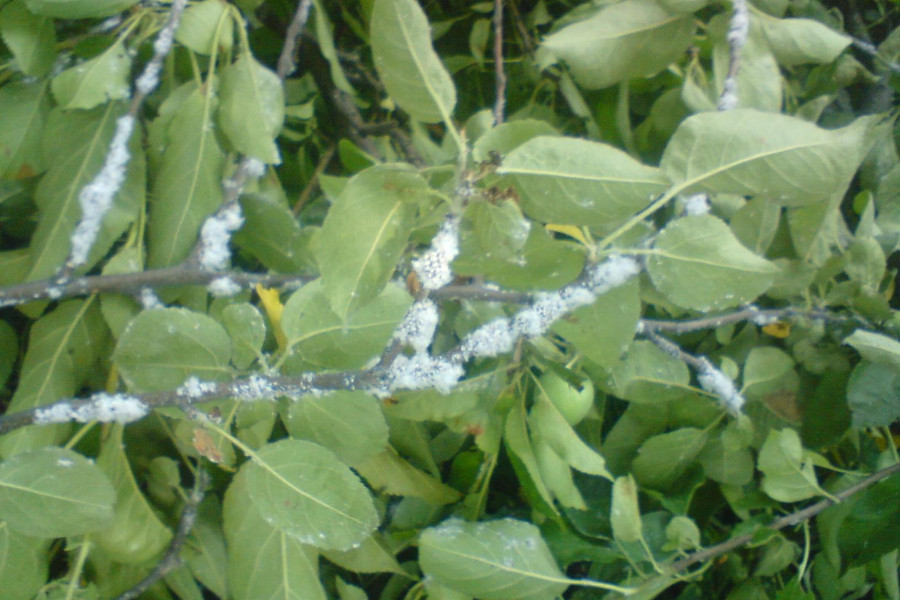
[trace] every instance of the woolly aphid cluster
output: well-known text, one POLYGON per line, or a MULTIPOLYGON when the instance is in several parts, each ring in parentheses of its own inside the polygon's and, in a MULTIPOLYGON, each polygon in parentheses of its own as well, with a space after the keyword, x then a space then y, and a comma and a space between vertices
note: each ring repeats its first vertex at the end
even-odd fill
MULTIPOLYGON (((434 389, 442 393, 450 393, 465 375, 464 365, 469 359, 493 357, 511 351, 518 339, 534 339, 545 334, 556 320, 581 307, 593 303, 598 297, 623 284, 641 272, 642 264, 633 257, 614 255, 589 269, 578 281, 553 292, 541 292, 534 295, 533 302, 511 316, 493 319, 466 335, 456 349, 440 356, 430 354, 429 349, 438 326, 440 314, 438 305, 427 297, 412 304, 392 337, 402 346, 414 350, 412 355, 399 354, 386 369, 376 368, 375 377, 362 388, 380 397, 386 397, 398 390, 434 389)), ((313 385, 314 375, 308 374, 295 384, 285 385, 271 378, 258 375, 228 384, 205 382, 190 376, 176 391, 176 395, 190 401, 221 395, 228 395, 246 401, 272 398, 282 395, 297 397, 307 394, 319 395, 328 392, 313 385)), ((88 400, 58 403, 35 412, 35 423, 52 423, 89 420, 127 422, 143 418, 150 408, 138 397, 120 394, 94 394, 88 400)), ((434 290, 450 283, 453 277, 451 263, 459 251, 459 218, 451 215, 444 221, 428 250, 411 264, 424 289, 434 290)), ((207 220, 201 232, 201 260, 209 269, 219 269, 229 260, 228 239, 243 221, 239 207, 232 210, 224 207, 215 217, 207 220)), ((744 400, 732 382, 702 356, 696 366, 700 387, 718 397, 731 414, 739 414, 744 400)), ((223 294, 233 292, 232 282, 225 276, 214 281, 223 294)), ((347 389, 355 389, 357 379, 347 376, 347 389)))

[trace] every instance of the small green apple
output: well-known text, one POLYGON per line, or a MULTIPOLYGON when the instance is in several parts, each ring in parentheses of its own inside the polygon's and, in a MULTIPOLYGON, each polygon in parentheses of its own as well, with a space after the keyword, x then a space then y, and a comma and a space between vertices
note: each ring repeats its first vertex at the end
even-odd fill
POLYGON ((551 371, 547 371, 539 378, 539 386, 570 425, 575 425, 584 419, 593 405, 594 399, 594 386, 590 379, 584 378, 581 383, 582 387, 580 391, 571 385, 555 373, 551 371))

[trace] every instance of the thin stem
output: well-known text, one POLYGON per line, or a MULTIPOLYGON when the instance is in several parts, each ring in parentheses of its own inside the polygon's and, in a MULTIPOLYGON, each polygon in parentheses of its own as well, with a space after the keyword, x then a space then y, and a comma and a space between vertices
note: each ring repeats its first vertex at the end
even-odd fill
POLYGON ((309 17, 310 11, 312 4, 312 0, 300 0, 286 34, 284 44, 277 63, 277 76, 283 81, 291 74, 295 67, 294 56, 298 39, 302 34, 309 17))
MULTIPOLYGON (((798 511, 777 519, 767 526, 770 530, 778 530, 801 523, 817 515, 826 509, 846 499, 880 481, 900 472, 900 463, 895 463, 867 477, 858 483, 841 492, 834 494, 834 499, 827 498, 798 511)), ((670 566, 671 571, 680 572, 697 563, 709 560, 741 547, 751 542, 755 533, 743 534, 716 545, 696 552, 683 559, 677 561, 670 566)))
POLYGON ((746 0, 733 0, 733 11, 727 36, 727 40, 729 47, 729 66, 728 71, 719 100, 717 108, 721 111, 733 109, 738 106, 738 76, 741 65, 741 51, 748 38, 750 25, 749 8, 746 0))
POLYGON ((503 53, 503 0, 495 0, 494 5, 493 25, 494 29, 494 46, 493 46, 495 69, 495 93, 496 95, 493 114, 495 127, 504 122, 505 101, 507 78, 504 70, 503 53))

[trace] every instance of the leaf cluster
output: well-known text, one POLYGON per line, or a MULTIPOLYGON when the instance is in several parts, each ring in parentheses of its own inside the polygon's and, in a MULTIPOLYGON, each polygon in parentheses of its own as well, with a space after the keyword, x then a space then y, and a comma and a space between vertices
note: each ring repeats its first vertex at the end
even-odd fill
POLYGON ((0 0, 0 385, 0 600, 113 598, 136 589, 147 599, 535 600, 609 598, 900 598, 900 476, 852 488, 869 474, 899 462, 894 430, 900 415, 900 324, 895 283, 900 235, 900 161, 892 102, 900 49, 897 8, 885 2, 651 0, 465 3, 197 0, 187 4, 146 102, 133 104, 176 3, 129 0, 0 0), (87 209, 81 191, 104 171, 124 114, 136 118, 112 203, 82 264, 68 261, 87 209), (776 517, 825 499, 791 527, 767 528, 776 517), (248 273, 289 283, 281 288, 246 285, 248 273), (746 39, 735 39, 740 9, 750 21, 746 39), (750 543, 717 553, 718 545, 747 534, 750 543), (198 506, 190 488, 212 474, 198 506), (717 110, 722 94, 734 94, 735 110, 717 110))

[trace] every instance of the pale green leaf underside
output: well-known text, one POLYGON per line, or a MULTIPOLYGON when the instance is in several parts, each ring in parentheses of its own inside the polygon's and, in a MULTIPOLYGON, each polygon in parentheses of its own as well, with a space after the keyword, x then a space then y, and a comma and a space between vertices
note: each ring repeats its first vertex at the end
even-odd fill
POLYGON ((168 308, 147 310, 138 314, 128 325, 118 341, 113 358, 123 378, 134 392, 143 392, 174 389, 192 375, 204 380, 224 379, 229 373, 229 362, 232 350, 230 338, 224 328, 216 321, 205 315, 182 308, 168 308))
POLYGON ((74 451, 55 447, 48 447, 12 456, 0 465, 0 518, 6 521, 12 529, 28 536, 50 538, 76 535, 99 529, 111 519, 116 498, 115 490, 101 470, 91 461, 74 451))
POLYGON ((317 280, 308 284, 293 294, 285 305, 282 321, 282 327, 295 358, 303 363, 296 368, 304 370, 314 367, 319 368, 342 369, 359 368, 383 350, 412 300, 406 291, 394 285, 388 285, 381 294, 362 308, 351 313, 345 320, 337 315, 331 308, 328 298, 322 290, 321 282, 317 280))
POLYGON ((222 204, 222 180, 225 157, 216 140, 211 116, 215 100, 209 87, 205 86, 203 92, 195 90, 184 100, 167 128, 168 140, 155 180, 154 201, 150 208, 150 218, 148 228, 148 267, 170 266, 186 258, 195 244, 202 222, 222 204))
POLYGON ((738 109, 724 112, 706 112, 687 118, 678 128, 666 147, 661 163, 662 172, 682 191, 705 191, 729 194, 762 196, 790 206, 800 206, 823 200, 846 187, 868 149, 866 137, 874 123, 873 118, 862 118, 840 130, 826 130, 799 118, 749 109, 738 109))
POLYGON ((318 567, 318 556, 315 550, 269 524, 259 513, 249 497, 247 470, 241 470, 234 478, 225 496, 223 511, 224 532, 228 543, 228 589, 235 600, 325 600, 326 596, 320 582, 318 567))
POLYGON ((770 497, 781 502, 794 502, 807 499, 822 493, 811 461, 805 457, 799 436, 795 430, 787 428, 779 431, 772 431, 760 450, 758 458, 758 469, 763 473, 762 488, 770 497))
POLYGON ((345 463, 354 465, 374 456, 384 450, 388 442, 388 428, 377 400, 365 392, 341 390, 320 398, 307 398, 289 405, 283 419, 285 426, 292 437, 315 442, 330 450, 345 463))
POLYGON ((128 461, 123 440, 124 426, 118 424, 113 426, 109 436, 104 440, 100 454, 97 459, 97 465, 109 478, 115 489, 117 496, 113 519, 109 526, 93 535, 93 539, 103 551, 116 558, 117 562, 126 563, 141 563, 153 558, 161 553, 171 539, 172 534, 156 513, 141 490, 128 461))
POLYGON ((329 451, 311 442, 287 439, 269 445, 258 451, 254 460, 245 466, 252 502, 264 519, 277 529, 304 543, 327 549, 346 550, 359 543, 374 530, 379 520, 370 494, 355 474, 329 451))
POLYGON ((569 25, 550 35, 544 40, 543 47, 565 62, 578 82, 588 89, 604 88, 625 80, 653 75, 680 58, 693 39, 694 21, 691 14, 672 14, 653 0, 628 0, 606 7, 589 18, 569 25))
POLYGON ((456 89, 450 76, 432 47, 429 23, 419 4, 412 0, 376 0, 372 12, 370 29, 372 49, 376 68, 385 87, 393 100, 414 118, 424 122, 448 122, 456 103, 456 89))
POLYGON ((415 201, 429 193, 427 184, 417 173, 396 165, 384 165, 370 168, 351 178, 342 192, 332 205, 314 244, 314 253, 321 272, 326 294, 335 313, 345 319, 353 310, 364 306, 380 293, 393 273, 406 245, 415 212, 415 201))
POLYGON ((560 570, 536 527, 532 524, 511 519, 472 523, 451 519, 436 527, 425 529, 419 539, 419 559, 424 573, 446 586, 487 600, 546 600, 560 595, 569 585, 569 581, 560 570))
POLYGON ((274 139, 281 127, 284 116, 284 97, 281 82, 276 74, 247 54, 223 69, 221 76, 220 103, 218 113, 218 121, 233 147, 241 153, 269 164, 280 164, 280 155, 274 139))
POLYGON ((862 330, 857 330, 843 342, 853 347, 866 359, 878 364, 900 368, 900 342, 884 335, 862 330))
POLYGON ((528 216, 543 222, 562 224, 607 226, 630 216, 647 205, 653 196, 665 190, 668 184, 658 169, 642 165, 622 151, 605 144, 566 137, 541 136, 531 139, 514 150, 503 162, 497 173, 512 176, 521 196, 522 208, 528 216))
POLYGON ((654 285, 671 301, 680 306, 703 311, 735 306, 753 299, 767 290, 778 270, 775 265, 755 254, 739 243, 725 223, 709 214, 681 218, 673 222, 658 235, 653 251, 647 262, 647 268, 654 285))
MULTIPOLYGON (((67 301, 40 318, 31 329, 27 351, 20 371, 17 389, 7 409, 11 413, 48 404, 60 399, 73 396, 87 378, 108 335, 101 316, 97 302, 89 299, 67 301)), ((0 454, 8 457, 18 452, 60 442, 70 427, 66 425, 32 426, 15 431, 0 437, 0 454)))
POLYGON ((100 55, 85 62, 65 70, 52 80, 51 86, 58 104, 64 109, 91 109, 110 100, 123 99, 129 97, 130 87, 128 82, 131 66, 131 58, 124 46, 117 43, 100 55))

